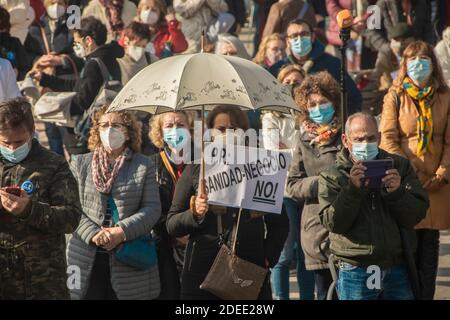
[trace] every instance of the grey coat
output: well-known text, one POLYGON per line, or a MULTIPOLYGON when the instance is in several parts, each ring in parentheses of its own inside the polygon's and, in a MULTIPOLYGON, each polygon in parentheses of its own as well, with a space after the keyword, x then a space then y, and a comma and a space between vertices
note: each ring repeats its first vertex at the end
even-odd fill
MULTIPOLYGON (((118 174, 111 192, 119 212, 120 225, 124 231, 127 241, 132 240, 149 233, 159 219, 161 212, 158 187, 156 183, 154 165, 150 158, 140 154, 132 153, 127 158, 118 174)), ((149 270, 143 271, 125 265, 117 261, 112 253, 110 257, 111 277, 111 282, 118 299, 153 299, 159 297, 160 287, 158 267, 154 267, 149 270)), ((81 274, 81 287, 71 290, 71 299, 82 299, 86 294, 90 281, 90 276, 94 263, 97 247, 90 242, 94 235, 101 229, 83 215, 79 227, 69 238, 67 248, 67 257, 68 265, 80 266, 81 274)), ((94 185, 91 173, 91 165, 93 154, 89 153, 73 157, 71 168, 78 182, 81 205, 85 214, 99 225, 102 225, 106 209, 108 196, 97 191, 94 185)))
POLYGON ((305 256, 305 266, 307 270, 328 269, 329 243, 328 232, 321 224, 319 216, 318 191, 318 182, 320 172, 326 169, 335 163, 337 155, 341 148, 341 144, 340 133, 337 134, 333 141, 329 144, 324 146, 310 145, 311 138, 304 131, 301 135, 289 169, 286 188, 286 192, 289 197, 298 201, 304 201, 304 204, 301 221, 301 243, 305 256))

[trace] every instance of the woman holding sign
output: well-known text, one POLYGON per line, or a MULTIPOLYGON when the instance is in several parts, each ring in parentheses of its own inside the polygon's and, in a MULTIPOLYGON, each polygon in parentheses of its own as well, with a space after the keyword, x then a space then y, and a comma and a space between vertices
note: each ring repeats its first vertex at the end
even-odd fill
MULTIPOLYGON (((181 299, 219 299, 207 291, 200 289, 200 285, 207 275, 219 251, 218 222, 221 220, 224 243, 229 244, 233 227, 237 222, 239 208, 234 208, 208 205, 208 197, 199 193, 199 187, 200 165, 187 165, 176 186, 174 196, 167 220, 167 230, 171 236, 178 237, 189 235, 189 241, 186 252, 181 285, 181 299), (196 196, 194 201, 191 206, 191 196, 196 196)), ((237 241, 237 255, 241 258, 265 268, 273 267, 277 262, 288 232, 288 221, 284 209, 281 215, 275 214, 265 214, 249 210, 242 210, 237 241)), ((248 130, 248 121, 245 113, 235 106, 218 106, 208 114, 207 125, 209 129, 216 129, 212 139, 225 139, 225 130, 230 129, 248 130)), ((267 276, 259 295, 259 299, 272 299, 269 275, 267 276)))
POLYGON ((316 295, 318 300, 325 300, 328 288, 332 282, 332 278, 328 268, 329 245, 328 232, 321 224, 319 216, 318 191, 319 173, 335 163, 337 154, 341 148, 341 126, 339 122, 340 96, 338 84, 328 72, 321 72, 306 78, 299 88, 294 91, 295 102, 305 111, 299 118, 300 130, 300 136, 290 167, 287 181, 286 192, 292 199, 305 203, 301 217, 301 245, 305 254, 305 269, 314 271, 316 287, 316 295))

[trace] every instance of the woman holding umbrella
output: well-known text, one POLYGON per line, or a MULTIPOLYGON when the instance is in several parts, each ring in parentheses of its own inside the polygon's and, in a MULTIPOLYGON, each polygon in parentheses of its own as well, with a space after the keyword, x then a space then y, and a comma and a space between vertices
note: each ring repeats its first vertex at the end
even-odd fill
MULTIPOLYGON (((220 248, 218 235, 217 214, 221 216, 225 244, 231 240, 230 234, 237 219, 239 209, 235 208, 209 205, 207 195, 201 194, 191 202, 191 196, 198 195, 200 170, 200 165, 187 165, 176 186, 174 196, 167 220, 167 229, 170 235, 178 237, 189 235, 189 239, 182 276, 181 291, 181 299, 217 299, 217 297, 199 287, 207 275, 220 248)), ((241 258, 265 268, 273 267, 277 262, 288 232, 288 221, 284 209, 281 215, 271 214, 264 215, 255 211, 242 210, 242 214, 237 242, 237 255, 241 258)), ((249 128, 246 114, 237 107, 220 105, 209 113, 206 121, 208 129, 216 129, 213 139, 224 139, 226 129, 241 129, 245 131, 249 128)), ((270 277, 267 276, 259 295, 259 299, 271 299, 270 277)))

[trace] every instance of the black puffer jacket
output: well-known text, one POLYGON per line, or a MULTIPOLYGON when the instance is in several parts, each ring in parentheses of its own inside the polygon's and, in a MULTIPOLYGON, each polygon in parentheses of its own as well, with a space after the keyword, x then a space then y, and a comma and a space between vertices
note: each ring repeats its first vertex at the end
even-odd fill
MULTIPOLYGON (((191 196, 197 194, 200 169, 200 165, 187 165, 181 177, 176 186, 174 198, 167 219, 167 229, 170 235, 178 237, 188 235, 190 236, 186 252, 182 278, 181 299, 218 299, 213 295, 199 288, 208 273, 219 250, 217 226, 217 217, 214 213, 225 208, 226 212, 223 216, 223 230, 227 241, 231 240, 230 234, 237 219, 238 208, 210 207, 209 211, 201 222, 196 221, 189 206, 191 196)), ((264 215, 246 210, 242 213, 236 248, 237 255, 241 258, 264 267, 266 259, 272 268, 277 262, 287 236, 289 227, 287 215, 283 207, 282 215, 268 214, 264 215)), ((271 291, 270 284, 267 278, 261 290, 259 299, 271 299, 271 291)))

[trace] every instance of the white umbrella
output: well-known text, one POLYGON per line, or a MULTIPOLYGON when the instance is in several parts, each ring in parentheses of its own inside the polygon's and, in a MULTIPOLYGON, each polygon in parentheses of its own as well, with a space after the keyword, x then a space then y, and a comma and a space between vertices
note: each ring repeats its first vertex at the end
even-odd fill
MULTIPOLYGON (((253 62, 237 57, 203 53, 180 55, 160 60, 143 69, 130 80, 119 93, 108 108, 108 112, 124 110, 138 110, 156 114, 173 111, 186 110, 212 110, 217 104, 238 106, 244 109, 252 110, 265 109, 283 112, 287 112, 291 109, 299 111, 291 96, 290 90, 281 84, 266 70, 253 62)), ((204 112, 202 112, 202 164, 200 190, 204 193, 204 178, 205 174, 204 157, 204 112)))
POLYGON ((177 110, 202 109, 211 110, 216 104, 235 105, 249 110, 265 109, 286 112, 290 109, 298 110, 289 89, 282 85, 266 70, 253 62, 236 57, 204 53, 180 55, 164 59, 150 65, 142 70, 129 81, 113 101, 108 111, 115 111, 128 109, 145 111, 155 114, 177 110))

